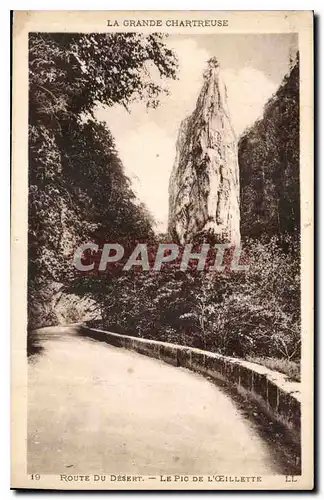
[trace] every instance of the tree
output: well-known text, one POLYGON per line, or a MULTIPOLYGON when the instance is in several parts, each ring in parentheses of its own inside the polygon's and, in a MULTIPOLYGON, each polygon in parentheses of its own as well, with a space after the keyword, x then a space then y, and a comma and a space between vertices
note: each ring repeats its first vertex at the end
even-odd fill
POLYGON ((136 99, 144 100, 148 106, 157 107, 160 92, 167 92, 163 79, 176 77, 177 63, 174 53, 163 44, 164 34, 155 33, 146 36, 141 33, 101 33, 84 34, 62 33, 31 33, 29 40, 29 60, 30 112, 31 120, 42 118, 52 122, 63 117, 69 117, 91 112, 97 102, 111 106, 117 103, 126 106, 136 99), (152 78, 152 67, 157 68, 162 81, 155 82, 152 78))
MULTIPOLYGON (((133 100, 140 99, 148 106, 157 106, 159 93, 166 92, 165 79, 176 77, 177 62, 175 56, 165 45, 161 34, 118 33, 114 34, 31 33, 29 39, 29 238, 28 242, 29 260, 29 312, 30 326, 36 326, 44 322, 44 303, 52 303, 52 295, 62 288, 61 283, 71 285, 71 257, 78 244, 93 238, 102 239, 142 236, 148 237, 152 235, 151 221, 146 210, 137 201, 126 176, 109 130, 95 119, 93 112, 94 106, 99 103, 110 106, 118 103, 127 107, 133 100), (154 67, 161 77, 156 81, 152 78, 154 67)), ((47 317, 54 318, 49 310, 47 317)))
POLYGON ((240 170, 241 194, 241 232, 243 236, 258 237, 266 235, 270 238, 275 235, 282 236, 286 233, 297 236, 299 232, 300 223, 299 182, 299 57, 297 53, 296 60, 277 91, 267 103, 264 110, 263 117, 244 133, 239 142, 238 150, 240 170))

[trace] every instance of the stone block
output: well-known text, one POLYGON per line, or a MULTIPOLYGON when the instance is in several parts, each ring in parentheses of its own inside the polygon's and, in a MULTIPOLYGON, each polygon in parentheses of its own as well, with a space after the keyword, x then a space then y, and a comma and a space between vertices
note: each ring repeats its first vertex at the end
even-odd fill
POLYGON ((178 349, 177 347, 177 353, 178 365, 187 368, 191 369, 191 350, 189 349, 179 347, 178 349))
POLYGON ((201 352, 198 352, 193 350, 192 352, 191 363, 191 368, 196 371, 200 372, 204 372, 205 370, 205 354, 201 352))
POLYGON ((174 345, 174 347, 167 345, 160 344, 160 359, 166 362, 171 365, 178 366, 177 348, 174 345))
POLYGON ((301 406, 299 401, 290 394, 278 389, 278 407, 277 411, 279 415, 289 422, 294 428, 299 430, 301 426, 301 406))
POLYGON ((266 404, 267 401, 267 378, 265 374, 254 372, 253 377, 253 391, 263 399, 266 404))
POLYGON ((267 383, 267 402, 269 407, 275 412, 277 412, 278 408, 278 387, 272 382, 268 380, 267 383))
POLYGON ((250 369, 241 365, 240 368, 240 385, 247 390, 251 391, 253 387, 253 371, 250 369))

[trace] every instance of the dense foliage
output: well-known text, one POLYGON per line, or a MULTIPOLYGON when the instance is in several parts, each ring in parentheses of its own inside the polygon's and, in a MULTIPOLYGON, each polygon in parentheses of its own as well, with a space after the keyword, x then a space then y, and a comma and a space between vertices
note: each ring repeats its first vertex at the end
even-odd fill
POLYGON ((299 63, 298 58, 276 93, 266 105, 263 117, 241 139, 239 145, 239 156, 241 180, 241 210, 243 245, 250 264, 248 272, 206 273, 197 271, 182 273, 176 265, 168 265, 160 274, 153 271, 126 273, 120 275, 107 285, 109 292, 101 297, 99 312, 101 326, 117 332, 194 346, 235 356, 247 358, 264 359, 263 364, 269 364, 269 358, 278 360, 275 366, 289 366, 300 359, 300 270, 299 225, 299 63))
POLYGON ((64 322, 84 320, 85 311, 90 311, 99 326, 121 333, 189 345, 240 357, 279 358, 289 362, 300 358, 300 296, 299 241, 296 236, 299 226, 299 104, 299 77, 298 60, 277 92, 266 106, 264 116, 240 139, 239 154, 241 177, 241 205, 242 233, 255 239, 244 238, 244 247, 250 267, 247 272, 208 273, 194 270, 182 272, 176 264, 165 265, 162 272, 132 270, 124 273, 119 266, 114 266, 113 272, 87 276, 76 273, 72 265, 72 256, 77 246, 85 241, 123 243, 131 248, 138 241, 157 243, 158 239, 152 231, 152 217, 136 198, 126 176, 111 134, 105 125, 96 120, 92 110, 99 103, 110 106, 118 103, 127 107, 133 99, 142 99, 149 106, 157 106, 159 93, 167 90, 149 78, 154 66, 162 77, 176 78, 176 61, 174 55, 166 48, 160 35, 122 34, 37 34, 30 34, 29 58, 30 78, 29 154, 29 326, 33 327, 56 323, 60 313, 64 322))
POLYGON ((267 103, 262 118, 255 123, 240 139, 238 147, 240 174, 241 206, 241 231, 243 236, 259 237, 263 234, 269 235, 298 234, 300 222, 299 185, 299 58, 297 54, 297 59, 278 90, 267 103))
MULTIPOLYGON (((89 295, 97 300, 100 305, 99 315, 102 319, 94 323, 111 331, 198 347, 232 356, 245 357, 253 355, 277 357, 289 360, 298 359, 300 355, 300 304, 299 291, 300 283, 299 260, 295 253, 283 252, 278 238, 273 237, 269 242, 246 241, 244 247, 249 267, 247 271, 206 272, 194 270, 187 272, 180 271, 177 265, 170 264, 163 267, 161 272, 143 271, 122 272, 103 287, 104 277, 88 278, 97 284, 88 287, 89 295), (98 301, 99 292, 105 290, 98 301)), ((286 242, 289 247, 295 245, 294 239, 286 242)))
POLYGON ((162 78, 175 78, 177 65, 174 54, 167 49, 160 34, 143 35, 136 33, 108 34, 57 34, 31 33, 29 40, 29 238, 28 242, 29 260, 29 325, 34 326, 54 322, 53 311, 63 283, 69 284, 71 268, 71 257, 76 247, 82 242, 98 238, 110 240, 126 236, 148 237, 152 236, 151 219, 145 208, 136 199, 124 171, 109 130, 95 119, 93 112, 94 106, 98 104, 110 106, 117 103, 126 106, 135 99, 141 99, 149 106, 157 107, 159 94, 167 91, 160 83, 156 84, 150 74, 155 67, 162 78))

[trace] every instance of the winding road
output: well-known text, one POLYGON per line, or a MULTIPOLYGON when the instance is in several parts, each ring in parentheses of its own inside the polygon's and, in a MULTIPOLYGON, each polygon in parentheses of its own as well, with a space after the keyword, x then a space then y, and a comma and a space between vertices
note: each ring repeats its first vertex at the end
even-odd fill
POLYGON ((38 331, 37 338, 38 352, 29 357, 28 408, 28 471, 47 474, 123 473, 136 474, 222 474, 267 475, 280 473, 280 468, 268 444, 263 440, 252 422, 248 420, 239 407, 223 390, 199 375, 182 368, 170 366, 158 360, 74 334, 66 329, 47 328, 38 331))

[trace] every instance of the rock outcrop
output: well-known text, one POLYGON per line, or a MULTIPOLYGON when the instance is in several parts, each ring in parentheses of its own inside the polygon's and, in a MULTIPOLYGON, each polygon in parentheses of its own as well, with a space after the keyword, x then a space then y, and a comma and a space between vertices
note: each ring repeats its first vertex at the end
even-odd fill
POLYGON ((226 88, 220 76, 219 65, 215 57, 208 61, 208 67, 204 75, 204 83, 196 104, 194 112, 181 123, 176 148, 176 157, 169 183, 169 233, 173 241, 180 243, 207 241, 213 243, 230 243, 237 246, 240 242, 239 175, 237 148, 237 141, 232 127, 227 104, 227 95, 226 88))
POLYGON ((296 60, 289 72, 276 92, 269 100, 264 109, 263 116, 241 136, 238 145, 238 152, 240 171, 241 233, 243 237, 247 236, 256 238, 265 237, 280 236, 286 233, 298 237, 300 230, 299 147, 299 61, 298 54, 296 60))

